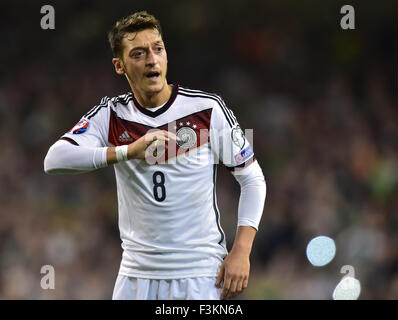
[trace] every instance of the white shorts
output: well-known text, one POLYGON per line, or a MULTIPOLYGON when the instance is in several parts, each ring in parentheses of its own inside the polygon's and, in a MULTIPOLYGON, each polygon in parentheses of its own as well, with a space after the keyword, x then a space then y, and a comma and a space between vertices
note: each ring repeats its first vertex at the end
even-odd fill
POLYGON ((220 296, 222 289, 215 287, 216 277, 205 277, 189 278, 162 280, 155 279, 133 278, 122 275, 118 275, 115 285, 112 298, 114 300, 220 300, 220 296))

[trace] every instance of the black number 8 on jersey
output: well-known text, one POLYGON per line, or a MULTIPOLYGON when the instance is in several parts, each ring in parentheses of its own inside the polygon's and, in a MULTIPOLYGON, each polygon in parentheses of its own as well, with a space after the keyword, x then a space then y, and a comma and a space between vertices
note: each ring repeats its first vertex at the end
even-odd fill
POLYGON ((157 201, 161 202, 165 200, 166 196, 166 191, 164 183, 165 183, 165 177, 163 173, 159 171, 155 171, 153 175, 153 182, 154 186, 153 189, 154 197, 157 201))

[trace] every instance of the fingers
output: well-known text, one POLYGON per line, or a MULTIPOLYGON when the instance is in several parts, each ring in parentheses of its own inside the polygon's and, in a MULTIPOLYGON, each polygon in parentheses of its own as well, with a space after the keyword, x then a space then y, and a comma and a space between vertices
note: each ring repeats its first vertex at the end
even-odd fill
POLYGON ((225 277, 223 286, 221 296, 221 298, 228 298, 229 296, 230 289, 231 283, 231 279, 229 277, 225 277))
MULTIPOLYGON (((221 297, 222 298, 231 298, 236 296, 243 292, 243 291, 247 286, 248 282, 248 278, 243 276, 227 276, 227 274, 224 278, 224 283, 222 288, 221 297)), ((218 278, 217 281, 218 283, 218 278)))
POLYGON ((163 130, 155 129, 157 130, 151 130, 146 134, 136 141, 132 142, 132 149, 130 158, 145 159, 149 164, 153 164, 163 156, 165 149, 169 148, 173 149, 173 143, 176 144, 176 142, 180 140, 174 133, 163 130), (167 143, 167 146, 164 144, 167 143))
POLYGON ((160 130, 158 131, 149 133, 146 137, 146 140, 151 142, 158 140, 167 141, 174 140, 172 141, 177 141, 181 140, 173 133, 165 130, 160 130))
POLYGON ((169 141, 168 135, 166 131, 162 130, 163 131, 158 131, 150 133, 145 136, 145 139, 148 143, 148 145, 158 140, 163 141, 169 141))
POLYGON ((242 292, 243 290, 243 280, 239 280, 239 282, 238 280, 236 284, 236 288, 235 292, 238 294, 242 292))
POLYGON ((237 281, 236 282, 236 290, 234 291, 232 290, 232 286, 229 294, 229 298, 235 297, 236 296, 243 292, 243 291, 247 286, 247 281, 242 279, 237 281), (244 284, 246 282, 246 287, 244 284))
POLYGON ((246 289, 246 288, 248 285, 248 278, 245 278, 243 281, 242 286, 242 290, 246 289))
POLYGON ((171 132, 165 131, 167 135, 168 138, 175 141, 179 141, 180 139, 177 135, 171 132))
POLYGON ((221 283, 224 277, 224 270, 225 272, 224 264, 222 264, 221 268, 218 274, 218 275, 215 286, 219 288, 221 287, 221 283))

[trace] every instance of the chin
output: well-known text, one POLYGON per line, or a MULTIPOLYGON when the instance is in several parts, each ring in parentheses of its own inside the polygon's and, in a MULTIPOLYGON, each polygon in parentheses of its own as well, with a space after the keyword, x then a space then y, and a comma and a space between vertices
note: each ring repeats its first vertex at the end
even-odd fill
POLYGON ((163 90, 163 89, 165 85, 164 83, 156 83, 152 84, 146 85, 143 87, 144 91, 152 93, 157 93, 163 90))

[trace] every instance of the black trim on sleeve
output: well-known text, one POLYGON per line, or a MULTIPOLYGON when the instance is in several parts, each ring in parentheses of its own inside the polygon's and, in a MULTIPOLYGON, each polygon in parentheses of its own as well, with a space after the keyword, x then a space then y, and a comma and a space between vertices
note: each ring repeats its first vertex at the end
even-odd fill
POLYGON ((256 161, 256 159, 254 155, 253 157, 248 160, 245 162, 239 165, 232 167, 224 166, 226 167, 228 171, 234 171, 236 169, 242 169, 249 166, 250 165, 254 162, 256 161))
POLYGON ((79 144, 74 140, 70 138, 66 137, 62 137, 58 140, 63 140, 67 141, 72 144, 76 146, 79 146, 79 144))

